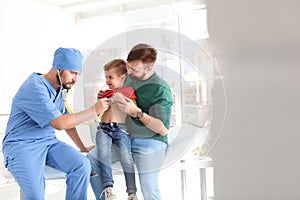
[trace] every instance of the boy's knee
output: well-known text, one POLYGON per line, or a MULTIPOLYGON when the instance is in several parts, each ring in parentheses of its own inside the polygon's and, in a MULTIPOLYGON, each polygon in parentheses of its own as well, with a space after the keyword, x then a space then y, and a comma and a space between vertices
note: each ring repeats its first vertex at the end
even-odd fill
POLYGON ((99 161, 91 155, 89 154, 87 154, 86 157, 88 160, 91 166, 92 170, 93 171, 98 168, 98 163, 99 161))

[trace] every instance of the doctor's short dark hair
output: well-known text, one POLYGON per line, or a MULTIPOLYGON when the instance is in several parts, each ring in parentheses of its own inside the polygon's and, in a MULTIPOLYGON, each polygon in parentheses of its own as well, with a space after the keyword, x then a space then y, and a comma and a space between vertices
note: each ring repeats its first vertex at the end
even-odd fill
POLYGON ((136 60, 140 60, 144 63, 146 64, 153 63, 156 61, 157 55, 157 51, 153 46, 146 44, 137 44, 131 49, 127 57, 127 62, 130 62, 136 60))
POLYGON ((127 72, 127 63, 122 59, 115 59, 111 61, 104 65, 104 70, 107 71, 112 69, 116 69, 115 71, 118 76, 123 75, 121 74, 126 74, 127 72))

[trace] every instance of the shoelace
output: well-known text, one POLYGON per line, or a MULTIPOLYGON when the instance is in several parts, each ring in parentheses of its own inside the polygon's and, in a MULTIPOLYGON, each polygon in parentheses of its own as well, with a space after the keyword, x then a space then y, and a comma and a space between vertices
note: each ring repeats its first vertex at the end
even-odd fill
POLYGON ((104 192, 105 194, 105 188, 101 193, 99 197, 101 200, 101 198, 103 194, 104 192))
POLYGON ((132 194, 128 195, 128 200, 136 200, 137 199, 135 194, 132 194))
POLYGON ((106 190, 106 194, 105 192, 106 195, 106 199, 107 197, 112 195, 112 193, 111 189, 106 190))
POLYGON ((112 195, 112 193, 111 189, 109 189, 105 188, 101 193, 99 198, 101 198, 103 194, 104 192, 105 194, 106 196, 105 197, 112 195), (105 192, 106 192, 107 193, 105 193, 105 192))

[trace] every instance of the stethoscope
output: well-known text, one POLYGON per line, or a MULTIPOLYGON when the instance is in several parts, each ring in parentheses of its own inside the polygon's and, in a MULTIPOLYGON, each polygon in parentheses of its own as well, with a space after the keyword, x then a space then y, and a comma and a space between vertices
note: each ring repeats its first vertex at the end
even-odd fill
MULTIPOLYGON (((57 70, 57 74, 60 86, 59 92, 57 92, 57 94, 54 100, 54 102, 57 96, 58 96, 60 92, 62 92, 64 105, 69 114, 73 114, 74 113, 70 108, 68 105, 67 100, 67 95, 69 90, 68 89, 64 89, 63 86, 60 74, 60 70, 57 70)), ((104 113, 102 113, 98 115, 94 121, 87 122, 83 122, 82 124, 87 125, 92 125, 99 122, 100 120, 101 122, 101 118, 103 114, 104 113)))

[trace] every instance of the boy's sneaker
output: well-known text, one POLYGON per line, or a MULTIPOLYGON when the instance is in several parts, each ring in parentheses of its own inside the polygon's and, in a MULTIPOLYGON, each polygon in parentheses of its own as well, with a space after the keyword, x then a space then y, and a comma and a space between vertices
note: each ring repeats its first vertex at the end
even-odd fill
POLYGON ((109 187, 105 188, 105 200, 117 200, 117 197, 115 193, 113 188, 112 187, 109 187))
POLYGON ((132 193, 128 195, 128 200, 138 200, 137 195, 136 197, 136 193, 132 193))

